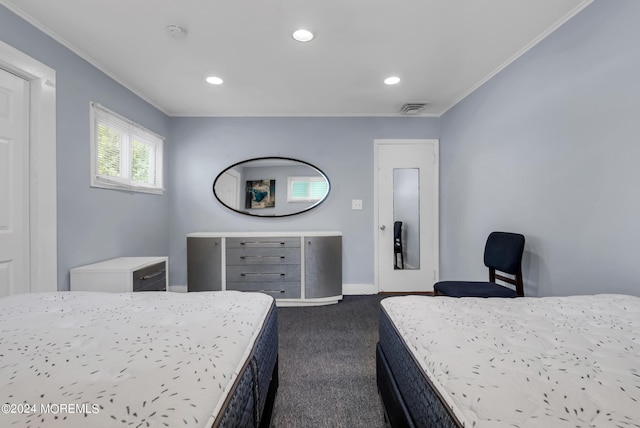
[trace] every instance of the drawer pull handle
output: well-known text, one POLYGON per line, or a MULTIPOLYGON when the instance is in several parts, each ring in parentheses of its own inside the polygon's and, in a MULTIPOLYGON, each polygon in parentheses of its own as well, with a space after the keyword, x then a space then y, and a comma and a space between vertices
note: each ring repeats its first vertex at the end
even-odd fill
POLYGON ((242 256, 239 258, 243 259, 258 258, 274 258, 285 259, 285 256, 242 256))
POLYGON ((146 280, 154 278, 159 276, 165 273, 166 271, 167 270, 162 270, 155 273, 148 275, 147 275, 140 277, 140 280, 146 280))
POLYGON ((244 241, 239 244, 244 245, 277 245, 284 246, 285 242, 262 241, 261 241, 244 241))
POLYGON ((267 293, 285 293, 285 290, 259 290, 259 291, 267 293))
POLYGON ((285 276, 285 273, 242 273, 239 275, 244 276, 263 276, 270 275, 281 276, 285 276))

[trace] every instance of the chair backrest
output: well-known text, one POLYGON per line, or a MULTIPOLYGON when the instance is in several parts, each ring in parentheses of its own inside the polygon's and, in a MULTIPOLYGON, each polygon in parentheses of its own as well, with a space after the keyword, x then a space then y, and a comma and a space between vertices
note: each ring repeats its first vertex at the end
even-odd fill
POLYGON ((503 232, 492 232, 489 236, 486 243, 484 257, 484 263, 489 269, 490 282, 495 282, 496 278, 516 286, 516 291, 519 296, 524 296, 521 265, 525 242, 525 238, 522 234, 503 232), (496 274, 496 270, 502 272, 515 276, 515 279, 496 274))
POLYGON ((394 248, 397 249, 402 249, 402 226, 403 222, 401 221, 398 221, 394 222, 394 248))

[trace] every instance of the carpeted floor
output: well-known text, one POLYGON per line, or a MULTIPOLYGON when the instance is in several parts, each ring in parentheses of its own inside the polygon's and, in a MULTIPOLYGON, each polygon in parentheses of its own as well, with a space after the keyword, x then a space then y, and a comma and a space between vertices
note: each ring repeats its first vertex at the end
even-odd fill
POLYGON ((378 319, 379 301, 386 296, 373 295, 369 296, 344 296, 343 301, 333 306, 278 308, 279 348, 279 363, 280 383, 274 409, 272 426, 277 428, 300 427, 357 427, 376 428, 385 426, 382 407, 377 391, 375 375, 375 346, 378 339, 378 319))

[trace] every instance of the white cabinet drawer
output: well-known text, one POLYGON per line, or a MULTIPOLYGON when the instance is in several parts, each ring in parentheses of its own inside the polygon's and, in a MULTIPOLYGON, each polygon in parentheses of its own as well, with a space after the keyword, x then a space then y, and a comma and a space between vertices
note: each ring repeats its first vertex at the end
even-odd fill
POLYGON ((75 268, 70 270, 70 291, 77 291, 129 292, 140 291, 168 291, 168 257, 122 257, 75 268))
POLYGON ((134 292, 145 291, 167 291, 166 262, 160 262, 144 268, 134 271, 132 279, 133 283, 132 287, 134 292))

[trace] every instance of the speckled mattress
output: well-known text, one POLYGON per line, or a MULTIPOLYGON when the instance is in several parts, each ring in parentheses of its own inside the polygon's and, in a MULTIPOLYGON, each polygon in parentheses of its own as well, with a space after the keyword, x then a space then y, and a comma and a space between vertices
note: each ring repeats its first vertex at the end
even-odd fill
POLYGON ((391 297, 381 301, 380 338, 378 346, 378 382, 388 412, 404 408, 403 424, 411 426, 520 427, 640 427, 640 298, 620 295, 595 295, 591 296, 504 299, 485 299, 418 296, 391 297), (397 394, 384 392, 395 387, 397 394))
POLYGON ((254 426, 258 423, 273 373, 277 384, 277 326, 274 299, 264 293, 219 292, 183 293, 153 292, 124 294, 85 292, 36 293, 10 296, 0 299, 0 400, 3 404, 0 420, 1 427, 107 427, 111 426, 166 427, 254 426))

